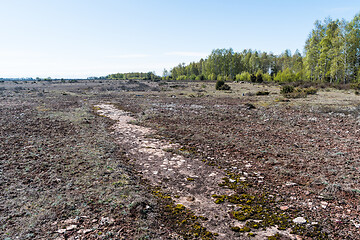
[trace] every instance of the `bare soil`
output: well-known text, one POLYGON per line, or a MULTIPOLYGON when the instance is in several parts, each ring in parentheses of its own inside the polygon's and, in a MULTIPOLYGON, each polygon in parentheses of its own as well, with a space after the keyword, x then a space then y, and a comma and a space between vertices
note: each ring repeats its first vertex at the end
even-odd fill
POLYGON ((214 82, 176 82, 162 83, 131 81, 85 81, 72 83, 64 82, 0 83, 1 119, 0 180, 0 225, 3 239, 197 239, 360 239, 359 199, 360 189, 359 176, 360 126, 359 97, 352 92, 329 89, 319 91, 315 96, 287 101, 279 94, 279 87, 271 85, 255 85, 247 83, 231 83, 232 91, 215 91, 214 82), (269 96, 256 96, 256 91, 270 91, 269 96))

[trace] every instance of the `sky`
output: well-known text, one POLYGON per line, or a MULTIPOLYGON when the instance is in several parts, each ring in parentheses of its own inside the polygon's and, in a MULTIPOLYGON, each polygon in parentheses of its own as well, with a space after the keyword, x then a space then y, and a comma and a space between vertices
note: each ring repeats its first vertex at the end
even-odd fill
POLYGON ((246 0, 146 0, 0 0, 0 78, 17 77, 85 78, 92 76, 97 77, 119 72, 145 72, 154 71, 161 76, 165 67, 168 70, 182 62, 187 63, 205 58, 216 48, 233 48, 235 52, 250 49, 280 54, 286 49, 303 51, 304 44, 316 20, 323 20, 328 17, 350 21, 360 10, 360 0, 246 0))

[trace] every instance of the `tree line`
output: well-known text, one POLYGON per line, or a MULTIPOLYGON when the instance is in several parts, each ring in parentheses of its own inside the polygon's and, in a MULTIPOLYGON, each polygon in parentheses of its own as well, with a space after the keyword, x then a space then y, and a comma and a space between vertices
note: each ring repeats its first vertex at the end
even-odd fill
POLYGON ((263 52, 249 49, 241 52, 234 52, 233 49, 214 49, 206 59, 201 59, 197 62, 193 62, 187 65, 183 63, 173 67, 170 71, 164 70, 163 79, 188 80, 226 80, 249 81, 271 81, 280 82, 303 81, 341 83, 351 83, 360 82, 360 12, 350 21, 341 20, 328 18, 323 21, 316 21, 313 29, 310 33, 306 41, 303 55, 298 50, 292 54, 290 50, 285 50, 282 54, 276 55, 272 53, 263 52))
POLYGON ((119 80, 157 80, 161 78, 158 76, 153 72, 145 72, 147 73, 141 72, 133 72, 129 73, 120 73, 110 74, 105 77, 106 79, 119 80))

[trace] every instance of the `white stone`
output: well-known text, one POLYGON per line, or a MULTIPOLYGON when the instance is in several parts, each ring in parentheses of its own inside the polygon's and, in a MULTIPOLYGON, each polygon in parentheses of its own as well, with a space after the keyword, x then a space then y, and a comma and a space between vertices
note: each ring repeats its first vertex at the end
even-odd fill
POLYGON ((66 229, 58 229, 57 232, 62 234, 63 233, 67 232, 66 231, 66 229))
POLYGON ((77 223, 77 219, 68 219, 64 221, 64 224, 68 225, 69 224, 73 224, 77 223))
POLYGON ((71 225, 65 228, 67 229, 65 230, 70 231, 77 228, 77 225, 71 225))
POLYGON ((302 217, 298 217, 294 219, 293 220, 294 223, 302 224, 306 223, 306 219, 302 217))

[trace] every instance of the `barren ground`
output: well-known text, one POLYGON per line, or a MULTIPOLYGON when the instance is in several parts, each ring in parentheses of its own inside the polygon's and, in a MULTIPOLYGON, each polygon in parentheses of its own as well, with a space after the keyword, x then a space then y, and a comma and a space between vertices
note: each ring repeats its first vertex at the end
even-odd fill
POLYGON ((359 174, 360 167, 359 150, 360 118, 359 97, 352 92, 326 89, 306 98, 283 101, 277 86, 255 85, 247 83, 231 83, 232 92, 214 91, 214 83, 202 82, 189 83, 179 82, 160 83, 131 81, 85 81, 81 82, 36 82, 0 83, 1 118, 0 149, 0 224, 2 239, 180 239, 184 238, 223 239, 346 239, 360 239, 359 198, 360 191, 359 174), (253 94, 262 89, 270 92, 269 96, 257 96, 253 94))

